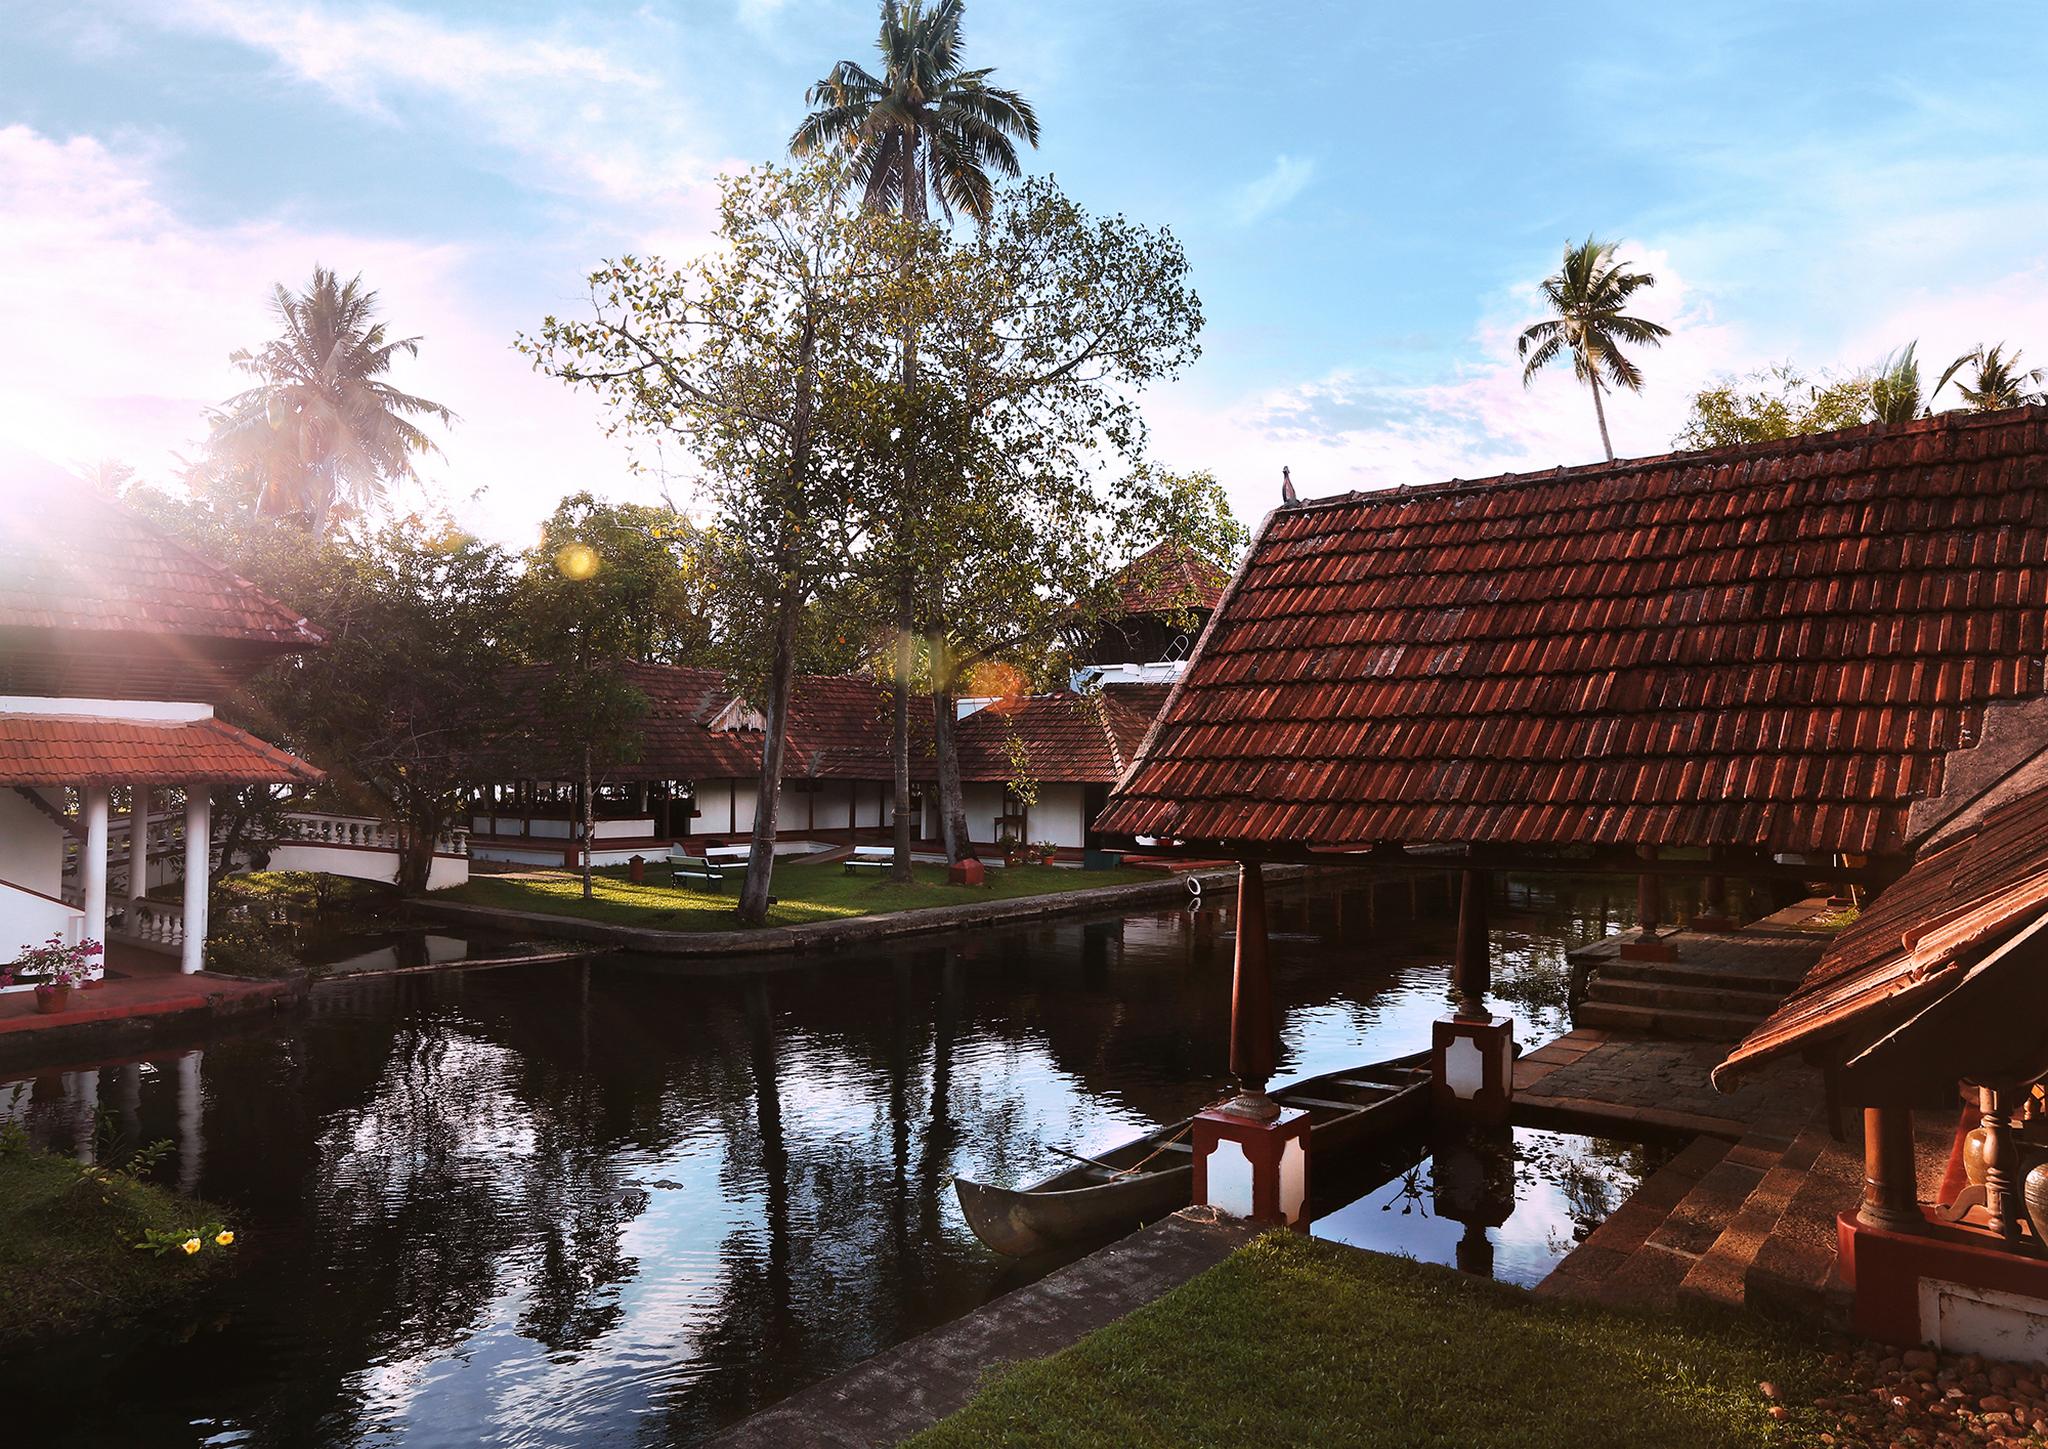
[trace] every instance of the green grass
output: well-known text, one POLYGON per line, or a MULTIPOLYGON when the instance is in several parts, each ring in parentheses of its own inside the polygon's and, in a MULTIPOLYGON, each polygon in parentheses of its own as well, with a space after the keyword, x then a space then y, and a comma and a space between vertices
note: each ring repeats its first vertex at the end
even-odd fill
MULTIPOLYGON (((971 888, 950 885, 944 866, 917 864, 912 884, 893 884, 869 871, 848 874, 840 863, 810 864, 784 862, 776 867, 772 889, 777 901, 768 914, 771 927, 1160 880, 1159 873, 1127 869, 1084 871, 1052 866, 990 868, 985 887, 971 888)), ((615 924, 685 932, 731 930, 739 885, 736 872, 721 894, 695 882, 671 885, 667 865, 649 865, 645 885, 634 886, 619 869, 600 870, 593 881, 594 900, 583 901, 579 876, 571 872, 519 878, 476 874, 466 885, 435 894, 436 899, 518 911, 575 916, 615 924)))
POLYGON ((1797 1408, 1785 1423, 1773 1423, 1758 1384, 1772 1380, 1796 1406, 1829 1380, 1816 1344, 1797 1333, 1725 1314, 1645 1316, 1550 1300, 1436 1267, 1275 1232, 1161 1299, 1054 1356, 1005 1372, 964 1410, 908 1442, 920 1449, 999 1445, 1442 1446, 1446 1449, 1673 1445, 1700 1446, 1812 1443, 1821 1425, 1815 1411, 1797 1408))
POLYGON ((114 1173, 84 1168, 74 1161, 15 1144, 0 1145, 0 1356, 35 1350, 77 1334, 137 1322, 199 1292, 225 1270, 227 1253, 209 1243, 197 1256, 174 1251, 162 1257, 136 1248, 148 1231, 187 1233, 216 1218, 204 1207, 164 1189, 114 1173))

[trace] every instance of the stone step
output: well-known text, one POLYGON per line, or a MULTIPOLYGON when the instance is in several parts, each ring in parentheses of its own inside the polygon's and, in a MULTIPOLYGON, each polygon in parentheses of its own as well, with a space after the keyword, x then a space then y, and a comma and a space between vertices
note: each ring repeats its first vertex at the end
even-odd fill
POLYGON ((1785 1155, 1791 1165, 1812 1154, 1776 1223, 1758 1247, 1743 1275, 1743 1304, 1751 1311, 1839 1328, 1847 1327, 1848 1294, 1836 1274, 1836 1215, 1855 1207, 1861 1196, 1863 1167, 1860 1144, 1835 1143, 1822 1127, 1810 1127, 1785 1155))
POLYGON ((1644 1007, 1612 1002, 1584 1000, 1573 1010, 1574 1027, 1591 1027, 1620 1033, 1690 1040, 1737 1042, 1756 1024, 1757 1018, 1747 1015, 1666 1007, 1644 1007))
POLYGON ((1672 963, 1650 963, 1613 959, 1600 961, 1595 980, 1630 980, 1681 986, 1706 985, 1728 989, 1772 993, 1781 1000, 1796 983, 1796 979, 1768 972, 1672 963))
POLYGON ((1644 1007, 1664 1007, 1713 1012, 1750 1018, 1753 1022, 1765 1019, 1783 999, 1784 991, 1732 989, 1710 982, 1677 984, 1659 980, 1613 979, 1603 975, 1590 984, 1584 1000, 1644 1007))
POLYGON ((1757 1166, 1760 1174, 1756 1186, 1680 1285, 1679 1297, 1739 1309, 1745 1304, 1745 1277, 1760 1250, 1777 1227, 1783 1213, 1806 1179, 1806 1171, 1818 1150, 1809 1131, 1788 1147, 1766 1146, 1748 1138, 1730 1151, 1757 1166))
POLYGON ((1704 1135, 1697 1137, 1643 1183, 1631 1197, 1592 1232, 1535 1290, 1540 1295, 1576 1297, 1615 1304, 1667 1303, 1693 1259, 1680 1249, 1650 1240, 1665 1229, 1672 1214, 1720 1164, 1730 1146, 1725 1139, 1704 1135))

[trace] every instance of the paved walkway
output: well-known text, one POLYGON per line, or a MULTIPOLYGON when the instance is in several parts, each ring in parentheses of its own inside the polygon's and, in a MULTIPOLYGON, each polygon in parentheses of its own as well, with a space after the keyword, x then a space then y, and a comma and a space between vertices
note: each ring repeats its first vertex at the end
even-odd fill
POLYGON ((1683 1041, 1621 1036, 1597 1028, 1581 1028, 1522 1056, 1515 1065, 1516 1119, 1533 1124, 1627 1136, 1643 1132, 1704 1133, 1732 1139, 1761 1131, 1790 1141, 1816 1112, 1822 1100, 1819 1073, 1796 1061, 1779 1062, 1755 1074, 1732 1096, 1713 1088, 1707 1074, 1723 1058, 1730 1043, 1683 1041))
POLYGON ((711 1441, 719 1449, 835 1449, 896 1444, 965 1406, 999 1367, 1056 1353, 1094 1330, 1146 1305, 1219 1262, 1261 1231, 1252 1225, 1189 1208, 960 1318, 878 1355, 835 1378, 790 1397, 711 1441))
POLYGON ((110 977, 97 987, 73 992, 67 1009, 53 1014, 38 1013, 33 991, 0 994, 0 1062, 91 1045, 99 1038, 265 1007, 292 994, 296 987, 290 981, 251 981, 204 973, 180 974, 176 958, 117 942, 109 944, 110 977))

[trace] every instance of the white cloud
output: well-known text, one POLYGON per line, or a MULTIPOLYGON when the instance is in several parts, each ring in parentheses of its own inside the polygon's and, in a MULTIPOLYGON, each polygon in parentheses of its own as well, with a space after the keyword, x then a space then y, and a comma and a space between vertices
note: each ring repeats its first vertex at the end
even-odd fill
POLYGON ((387 125, 403 125, 422 111, 437 142, 470 134, 507 153, 520 183, 631 208, 663 219, 684 212, 700 223, 709 212, 709 180, 720 169, 687 97, 641 58, 669 33, 651 16, 627 16, 603 30, 592 22, 537 31, 449 23, 389 4, 347 5, 278 0, 177 0, 145 12, 155 25, 221 37, 272 57, 293 80, 313 85, 342 104, 387 125))
POLYGON ((167 203, 149 150, 118 150, 91 136, 59 140, 18 125, 0 128, 0 193, 9 199, 0 223, 0 296, 6 296, 10 334, 23 343, 0 354, 0 441, 73 467, 109 457, 129 461, 153 481, 169 481, 179 452, 189 455, 203 435, 202 409, 247 385, 226 355, 272 334, 266 298, 272 281, 301 285, 316 262, 366 274, 395 330, 424 336, 420 359, 402 363, 396 382, 452 406, 463 421, 441 437, 447 455, 422 467, 433 488, 472 526, 499 539, 524 542, 555 499, 577 487, 615 496, 646 496, 653 486, 628 474, 622 448, 602 435, 590 403, 531 371, 510 348, 515 330, 534 325, 540 305, 476 294, 466 282, 478 258, 476 248, 333 231, 309 231, 264 218, 220 227, 198 224, 167 203))
MULTIPOLYGON (((1147 402, 1154 451, 1173 467, 1213 469, 1223 480, 1241 517, 1253 524, 1277 503, 1283 464, 1304 496, 1538 470, 1599 460, 1600 443, 1590 397, 1566 364, 1557 364, 1524 388, 1512 341, 1521 326, 1540 315, 1531 284, 1504 291, 1472 334, 1465 363, 1427 381, 1394 380, 1353 365, 1238 395, 1221 394, 1198 377, 1147 402)), ((1985 280, 1956 276, 1894 293, 1887 304, 1844 308, 1819 343, 1794 348, 1768 319, 1737 322, 1661 250, 1627 245, 1623 252, 1659 277, 1640 310, 1674 332, 1661 349, 1640 355, 1648 383, 1643 394, 1607 397, 1608 420, 1618 457, 1670 452, 1694 393, 1719 376, 1749 372, 1787 357, 1809 371, 1851 372, 1873 364, 1889 349, 1917 337, 1925 382, 1930 387, 1947 360, 1982 339, 2029 343, 2029 362, 2047 362, 2048 264, 2037 263, 1985 280)))
POLYGON ((1235 189, 1230 196, 1229 213, 1238 225, 1250 225, 1276 212, 1297 197, 1313 179, 1315 168, 1314 160, 1281 154, 1276 157, 1272 166, 1258 178, 1235 189))

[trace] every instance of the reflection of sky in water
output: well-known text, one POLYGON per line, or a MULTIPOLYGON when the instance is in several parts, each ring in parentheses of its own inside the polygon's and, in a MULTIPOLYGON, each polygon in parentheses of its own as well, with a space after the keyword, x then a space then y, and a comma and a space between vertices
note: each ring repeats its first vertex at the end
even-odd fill
POLYGON ((1510 1140, 1451 1146, 1313 1223, 1314 1236, 1445 1265, 1473 1266, 1472 1234, 1482 1232, 1491 1248, 1476 1255, 1499 1281, 1532 1287, 1638 1186, 1649 1165, 1638 1145, 1516 1126, 1510 1140))
MULTIPOLYGON (((50 1446, 114 1442, 381 1445, 680 1445, 1029 1279, 971 1239, 950 1186, 953 1175, 1026 1182, 1064 1165, 1048 1143, 1090 1151, 1192 1111, 1226 1092, 1230 912, 1216 901, 1198 911, 1026 926, 835 956, 775 973, 708 979, 633 960, 355 981, 322 988, 301 1016, 161 1062, 45 1074, 17 1101, 0 1085, 0 1117, 20 1117, 46 1144, 93 1153, 93 1112, 104 1108, 129 1140, 173 1139, 173 1173, 229 1208, 246 1246, 222 1327, 77 1365, 110 1378, 0 1380, 50 1446)), ((1450 926, 1439 885, 1417 921, 1389 894, 1372 913, 1357 894, 1274 894, 1284 1080, 1421 1050, 1447 1002, 1450 926)), ((1601 901, 1546 890, 1517 912, 1496 908, 1496 1004, 1532 1045, 1565 1029, 1563 950, 1614 918, 1601 901)), ((1570 1224, 1565 1171, 1530 1166, 1525 1204, 1499 1233, 1499 1272, 1518 1281, 1570 1224)), ((1382 1232, 1381 1189, 1318 1229, 1382 1232)), ((1397 1247, 1441 1257, 1423 1238, 1449 1228, 1434 1216, 1397 1247)))

